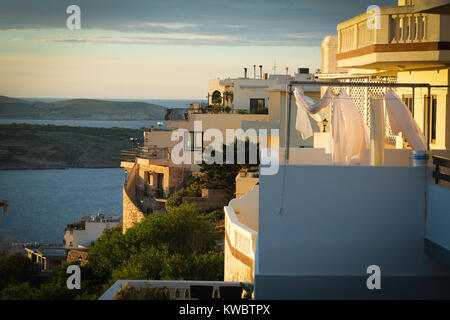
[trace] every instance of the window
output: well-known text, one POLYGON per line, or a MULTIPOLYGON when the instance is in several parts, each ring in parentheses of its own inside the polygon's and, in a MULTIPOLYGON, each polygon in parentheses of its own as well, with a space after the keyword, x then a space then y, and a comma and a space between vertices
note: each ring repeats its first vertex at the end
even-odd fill
MULTIPOLYGON (((431 96, 430 118, 430 122, 426 122, 424 127, 427 128, 428 124, 429 123, 430 123, 430 143, 436 143, 437 119, 437 97, 434 95, 431 96)), ((425 106, 428 106, 428 97, 426 94, 425 99, 425 106)), ((428 131, 427 129, 424 133, 426 134, 428 131)))
POLYGON ((203 132, 185 132, 184 141, 184 147, 185 151, 202 151, 203 147, 203 132))
POLYGON ((264 109, 265 107, 265 99, 262 99, 258 98, 256 99, 250 99, 250 111, 255 111, 259 109, 264 109))
POLYGON ((431 138, 431 143, 436 143, 436 137, 437 113, 437 101, 436 97, 432 97, 431 108, 431 134, 430 132, 431 138))
POLYGON ((211 103, 213 104, 217 104, 215 105, 219 104, 219 106, 222 102, 222 94, 217 90, 213 92, 211 98, 211 103))

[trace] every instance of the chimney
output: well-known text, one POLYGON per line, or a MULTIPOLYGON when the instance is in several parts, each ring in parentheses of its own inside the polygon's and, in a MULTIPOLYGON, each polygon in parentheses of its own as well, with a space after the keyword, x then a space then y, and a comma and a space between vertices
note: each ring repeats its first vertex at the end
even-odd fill
POLYGON ((246 80, 247 76, 247 68, 244 68, 244 77, 246 80))
POLYGON ((254 73, 254 80, 256 77, 256 65, 253 65, 254 73))
POLYGON ((286 76, 288 76, 288 69, 290 68, 286 67, 286 76))
POLYGON ((269 76, 268 78, 268 73, 264 73, 264 79, 267 80, 268 80, 269 76))
POLYGON ((260 65, 259 64, 260 74, 260 79, 263 79, 262 67, 264 66, 260 65))

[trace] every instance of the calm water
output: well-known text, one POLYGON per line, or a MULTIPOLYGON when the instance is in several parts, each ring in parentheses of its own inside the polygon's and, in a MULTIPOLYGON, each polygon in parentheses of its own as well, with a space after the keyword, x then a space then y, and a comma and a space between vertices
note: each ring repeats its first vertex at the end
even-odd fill
POLYGON ((7 235, 11 237, 13 242, 27 242, 62 243, 64 226, 70 222, 77 221, 82 215, 102 212, 107 214, 120 216, 122 212, 122 187, 124 180, 124 171, 121 167, 112 169, 75 169, 53 170, 0 170, 0 199, 8 199, 10 203, 9 213, 3 213, 0 209, 0 236, 7 235))
POLYGON ((158 122, 162 122, 161 128, 166 128, 166 122, 163 120, 138 120, 134 121, 132 120, 126 121, 120 120, 116 121, 98 120, 100 121, 94 120, 39 120, 17 119, 0 119, 0 124, 22 123, 31 124, 47 124, 65 126, 71 126, 94 127, 110 128, 115 127, 124 128, 139 129, 143 127, 148 128, 152 125, 155 127, 158 127, 158 122))

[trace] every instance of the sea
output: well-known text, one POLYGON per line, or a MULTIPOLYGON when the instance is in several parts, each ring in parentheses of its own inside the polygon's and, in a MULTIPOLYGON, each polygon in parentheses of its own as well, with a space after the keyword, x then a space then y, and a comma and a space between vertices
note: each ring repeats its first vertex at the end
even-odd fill
MULTIPOLYGON (((72 169, 13 170, 0 170, 0 200, 9 200, 9 210, 5 214, 0 208, 0 239, 9 239, 13 242, 25 243, 30 242, 35 242, 51 244, 62 244, 65 226, 69 223, 77 221, 84 215, 93 215, 100 212, 109 215, 122 216, 122 188, 125 178, 124 168, 80 169, 72 169)), ((162 120, 146 121, 105 121, 83 120, 41 120, 1 119, 0 124, 19 123, 98 127, 108 128, 113 127, 134 128, 149 127, 152 123, 156 127, 158 122, 166 122, 162 120)), ((150 99, 141 101, 148 102, 168 107, 179 108, 188 107, 193 100, 162 100, 150 99)), ((59 99, 28 98, 34 101, 55 101, 59 99)), ((121 99, 116 101, 129 101, 121 99)))
POLYGON ((123 168, 85 169, 70 169, 16 170, 0 170, 0 199, 9 201, 9 210, 5 214, 0 208, 0 238, 9 238, 13 242, 35 242, 51 244, 62 244, 65 227, 68 223, 78 221, 82 215, 92 215, 101 212, 109 215, 122 216, 122 187, 125 180, 125 174, 123 168))

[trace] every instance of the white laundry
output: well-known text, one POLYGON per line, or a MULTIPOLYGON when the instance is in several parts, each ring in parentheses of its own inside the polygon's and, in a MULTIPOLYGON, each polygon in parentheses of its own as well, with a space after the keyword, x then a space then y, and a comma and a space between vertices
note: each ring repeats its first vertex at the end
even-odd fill
POLYGON ((310 116, 317 122, 323 121, 323 116, 319 114, 320 110, 328 105, 331 101, 332 97, 329 93, 328 88, 321 100, 314 104, 313 100, 309 97, 305 96, 303 91, 299 88, 294 89, 294 94, 296 101, 297 107, 296 128, 301 134, 303 140, 307 139, 313 136, 313 132, 309 117, 310 116))
POLYGON ((338 164, 359 164, 364 153, 369 144, 369 140, 368 129, 356 107, 353 101, 345 90, 341 90, 340 95, 335 98, 334 103, 334 115, 332 121, 332 155, 333 163, 338 164))
POLYGON ((398 97, 390 88, 385 97, 385 104, 386 110, 388 114, 389 122, 391 129, 394 134, 398 134, 401 130, 405 136, 411 146, 413 150, 422 151, 426 151, 426 140, 423 133, 414 119, 411 113, 407 107, 399 97, 398 97))
POLYGON ((313 135, 312 128, 307 114, 315 114, 325 107, 330 104, 334 105, 334 110, 331 125, 331 132, 329 146, 325 151, 332 153, 332 159, 334 164, 359 164, 365 150, 369 143, 368 129, 361 117, 349 95, 342 89, 340 96, 335 97, 329 88, 326 91, 322 98, 316 104, 308 103, 302 90, 296 87, 294 94, 296 99, 297 107, 296 129, 299 130, 304 139, 313 135))

